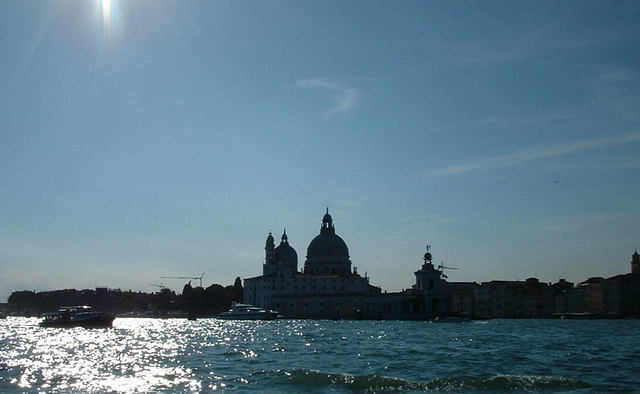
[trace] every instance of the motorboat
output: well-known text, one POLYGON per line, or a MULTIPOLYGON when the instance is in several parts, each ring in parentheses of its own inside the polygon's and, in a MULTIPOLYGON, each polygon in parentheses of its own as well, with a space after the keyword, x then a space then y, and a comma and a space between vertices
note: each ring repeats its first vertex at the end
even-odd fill
POLYGON ((42 327, 83 327, 92 328, 111 327, 115 316, 105 312, 92 310, 90 306, 72 306, 70 307, 61 307, 58 311, 50 313, 43 314, 43 320, 38 324, 42 327))
POLYGON ((434 319, 431 320, 432 323, 467 323, 471 322, 471 319, 467 316, 439 316, 434 319))
POLYGON ((248 304, 237 303, 233 303, 231 307, 228 311, 220 313, 217 318, 225 320, 270 320, 275 319, 278 315, 277 311, 268 310, 248 304))

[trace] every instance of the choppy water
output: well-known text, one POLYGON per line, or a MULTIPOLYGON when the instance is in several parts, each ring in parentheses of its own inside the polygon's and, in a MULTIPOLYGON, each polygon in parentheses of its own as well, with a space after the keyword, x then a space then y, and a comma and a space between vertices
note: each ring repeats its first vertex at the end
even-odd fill
POLYGON ((272 392, 501 392, 522 391, 591 393, 640 391, 640 321, 497 320, 459 324, 435 324, 426 322, 289 320, 265 322, 201 320, 116 319, 112 329, 63 329, 39 328, 37 319, 8 318, 0 321, 0 392, 94 392, 99 393, 249 391, 272 392))

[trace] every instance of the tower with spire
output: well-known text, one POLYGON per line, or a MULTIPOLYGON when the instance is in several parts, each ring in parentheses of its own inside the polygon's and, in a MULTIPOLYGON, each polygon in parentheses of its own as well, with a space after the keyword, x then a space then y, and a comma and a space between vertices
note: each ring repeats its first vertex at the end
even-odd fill
POLYGON ((634 254, 632 255, 631 266, 631 273, 633 274, 640 275, 640 256, 638 252, 636 247, 634 254))
POLYGON ((275 275, 282 278, 284 276, 289 277, 295 275, 297 271, 298 258, 295 249, 289 245, 288 238, 285 229, 281 238, 280 246, 275 246, 274 238, 271 232, 269 234, 266 241, 265 252, 265 262, 263 266, 263 276, 275 275))

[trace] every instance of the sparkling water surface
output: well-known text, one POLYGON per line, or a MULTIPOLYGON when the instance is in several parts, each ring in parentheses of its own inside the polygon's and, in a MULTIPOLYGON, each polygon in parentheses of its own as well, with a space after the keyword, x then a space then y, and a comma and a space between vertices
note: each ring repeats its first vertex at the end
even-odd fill
POLYGON ((116 319, 111 329, 40 328, 38 318, 9 318, 0 320, 0 392, 82 392, 97 393, 234 391, 239 392, 512 392, 573 392, 577 393, 640 392, 640 320, 498 320, 435 324, 430 322, 295 320, 263 321, 223 321, 212 319, 192 321, 181 319, 116 319))

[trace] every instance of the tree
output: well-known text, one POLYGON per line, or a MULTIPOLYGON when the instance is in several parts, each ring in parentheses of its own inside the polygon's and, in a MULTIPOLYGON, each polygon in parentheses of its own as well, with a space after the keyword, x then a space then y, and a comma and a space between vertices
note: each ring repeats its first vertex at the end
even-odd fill
POLYGON ((158 303, 159 301, 159 308, 161 312, 165 315, 167 314, 170 308, 171 303, 172 299, 172 291, 166 288, 162 288, 160 293, 158 303))
POLYGON ((226 299, 225 288, 218 284, 213 284, 206 289, 205 293, 205 297, 211 309, 222 310, 228 308, 228 304, 226 299))
POLYGON ((242 284, 240 277, 237 277, 234 284, 233 289, 232 301, 239 302, 237 303, 242 303, 243 301, 244 296, 244 292, 242 284))
POLYGON ((194 290, 189 281, 183 288, 183 290, 181 295, 180 298, 181 303, 180 308, 193 309, 193 290, 194 290))

